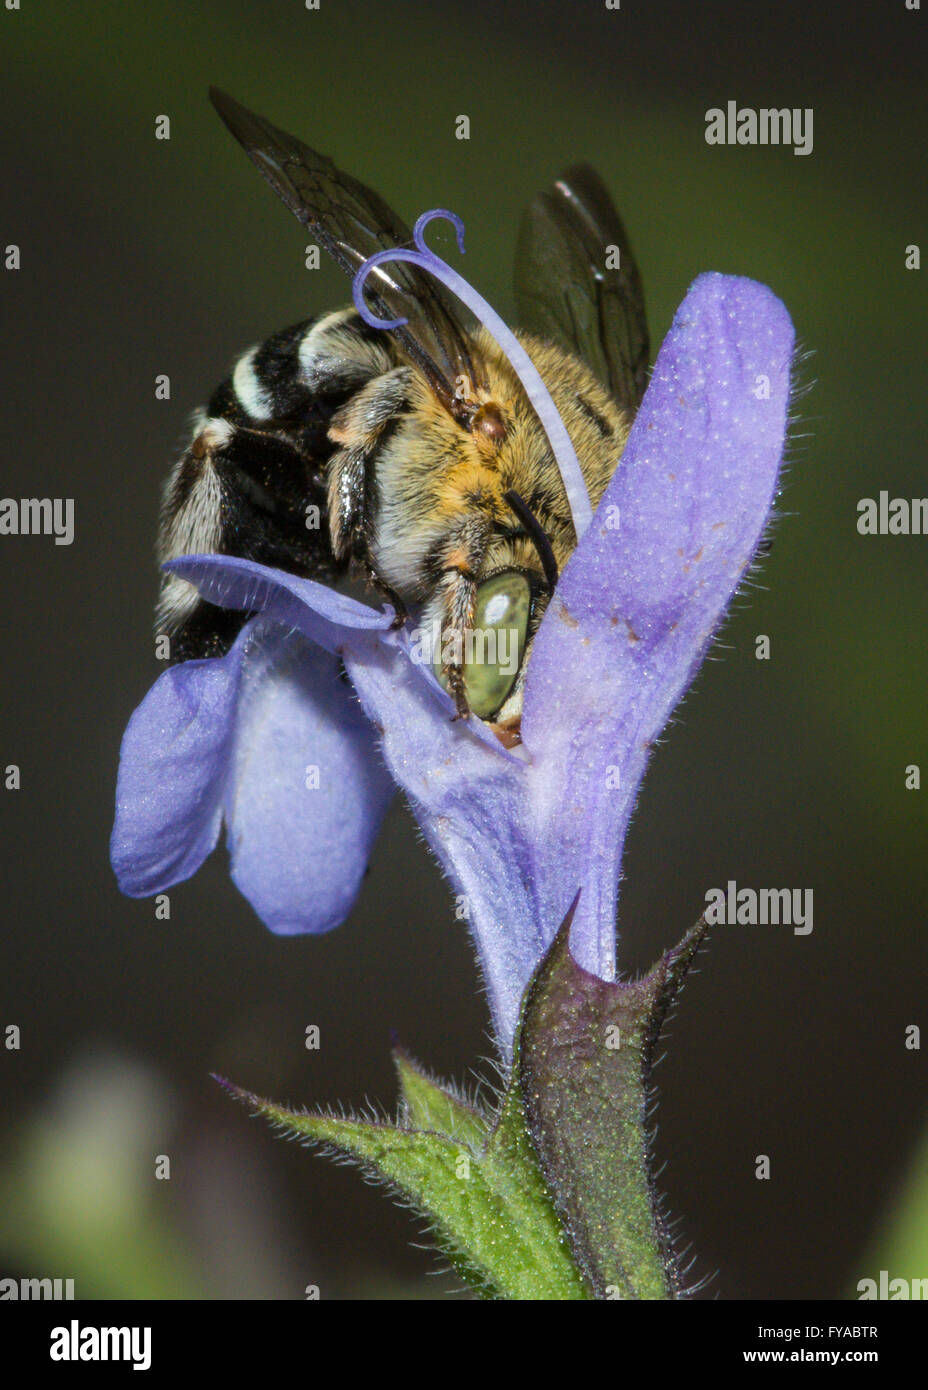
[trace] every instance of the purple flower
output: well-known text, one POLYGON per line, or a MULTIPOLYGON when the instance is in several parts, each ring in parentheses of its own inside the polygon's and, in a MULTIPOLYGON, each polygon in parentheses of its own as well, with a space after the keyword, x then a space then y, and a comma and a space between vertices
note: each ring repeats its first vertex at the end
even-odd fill
POLYGON ((143 897, 191 875, 215 845, 223 818, 228 826, 234 880, 274 931, 322 931, 343 920, 353 901, 394 782, 405 792, 418 823, 467 908, 500 1046, 508 1056, 524 988, 578 891, 570 948, 581 966, 607 980, 615 976, 615 923, 622 845, 649 751, 691 681, 756 551, 775 495, 787 421, 793 332, 788 313, 769 289, 747 280, 706 273, 693 284, 665 341, 619 466, 564 572, 534 640, 525 685, 520 747, 508 751, 480 720, 453 721, 453 705, 427 666, 416 662, 410 638, 384 615, 315 583, 228 557, 188 557, 169 566, 213 603, 258 612, 223 659, 187 663, 164 673, 131 719, 122 751, 112 858, 123 891, 143 897))

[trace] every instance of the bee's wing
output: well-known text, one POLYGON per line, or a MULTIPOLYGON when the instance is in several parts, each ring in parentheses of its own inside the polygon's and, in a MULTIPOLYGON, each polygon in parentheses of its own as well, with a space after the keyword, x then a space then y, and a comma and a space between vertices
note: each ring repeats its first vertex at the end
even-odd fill
POLYGON ((515 288, 521 326, 584 360, 620 404, 635 412, 645 391, 649 349, 648 334, 641 280, 625 228, 600 177, 589 165, 573 165, 547 190, 537 194, 524 213, 517 246, 515 288), (608 247, 618 247, 620 268, 607 269, 608 247))
MULTIPOLYGON (((219 115, 281 199, 347 273, 353 276, 362 263, 375 252, 413 244, 411 231, 377 194, 339 169, 328 159, 213 87, 209 95, 219 115)), ((483 385, 483 371, 471 352, 465 320, 449 292, 420 268, 407 262, 392 262, 371 272, 366 295, 380 316, 408 318, 406 325, 393 331, 404 353, 423 371, 433 389, 449 410, 454 410, 455 378, 465 374, 474 385, 483 385)))

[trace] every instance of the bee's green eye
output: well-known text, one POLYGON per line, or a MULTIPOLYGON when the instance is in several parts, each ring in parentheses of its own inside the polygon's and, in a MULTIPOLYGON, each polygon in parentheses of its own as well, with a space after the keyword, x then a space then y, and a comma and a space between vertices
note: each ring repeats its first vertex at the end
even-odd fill
MULTIPOLYGON (((474 714, 483 719, 491 717, 503 704, 514 683, 522 662, 531 607, 531 588, 525 575, 515 571, 506 571, 493 577, 480 586, 476 595, 474 626, 465 633, 461 652, 467 701, 474 714)), ((448 684, 441 674, 443 660, 454 659, 453 644, 447 642, 433 666, 443 685, 448 684)))

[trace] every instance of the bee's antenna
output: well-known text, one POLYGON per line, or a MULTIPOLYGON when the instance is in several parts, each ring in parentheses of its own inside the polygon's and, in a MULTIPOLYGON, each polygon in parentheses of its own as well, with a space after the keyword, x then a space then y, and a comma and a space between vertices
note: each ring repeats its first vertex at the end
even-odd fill
POLYGON ((514 490, 509 490, 503 495, 526 530, 534 545, 540 559, 549 591, 553 593, 559 577, 558 566, 549 537, 534 514, 519 493, 514 490))

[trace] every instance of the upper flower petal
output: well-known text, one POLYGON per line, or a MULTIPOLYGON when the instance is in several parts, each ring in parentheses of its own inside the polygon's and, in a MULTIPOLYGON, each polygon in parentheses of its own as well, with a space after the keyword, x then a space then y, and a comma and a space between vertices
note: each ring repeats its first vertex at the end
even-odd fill
POLYGON ((544 847, 544 920, 553 934, 579 887, 583 889, 573 925, 571 947, 580 965, 608 979, 614 971, 615 900, 624 835, 650 749, 689 684, 758 545, 774 498, 785 438, 794 334, 787 310, 768 288, 749 280, 707 273, 694 282, 659 353, 654 372, 621 460, 588 531, 570 559, 534 642, 525 691, 522 734, 532 760, 528 774, 536 842, 544 847))

